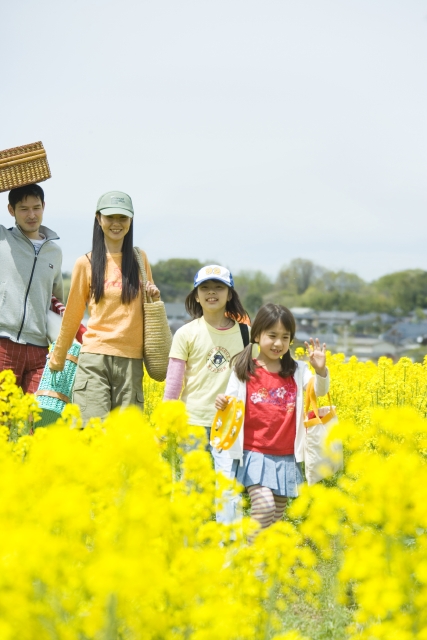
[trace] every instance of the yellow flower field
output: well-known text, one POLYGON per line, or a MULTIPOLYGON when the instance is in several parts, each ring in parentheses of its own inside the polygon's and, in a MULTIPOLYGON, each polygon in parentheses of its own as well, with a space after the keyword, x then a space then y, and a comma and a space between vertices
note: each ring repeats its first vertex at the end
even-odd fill
POLYGON ((104 423, 94 420, 82 431, 77 408, 69 405, 58 423, 52 427, 35 429, 34 435, 28 435, 32 420, 36 426, 38 409, 32 396, 23 396, 9 372, 0 373, 0 640, 76 640, 251 639, 302 640, 297 630, 283 633, 283 616, 296 603, 306 602, 314 608, 322 592, 322 564, 336 561, 336 605, 350 608, 352 620, 345 637, 366 640, 375 638, 427 640, 427 419, 427 364, 417 365, 404 358, 397 364, 382 358, 377 365, 335 355, 327 358, 332 380, 332 398, 341 419, 335 430, 345 443, 345 472, 332 480, 302 489, 300 497, 291 503, 286 520, 261 533, 252 545, 246 545, 246 535, 255 525, 248 517, 231 528, 215 523, 215 494, 220 495, 227 484, 223 478, 216 482, 209 454, 194 447, 201 431, 187 424, 184 406, 179 402, 161 403, 162 386, 144 377, 145 416, 135 409, 112 413, 104 423))

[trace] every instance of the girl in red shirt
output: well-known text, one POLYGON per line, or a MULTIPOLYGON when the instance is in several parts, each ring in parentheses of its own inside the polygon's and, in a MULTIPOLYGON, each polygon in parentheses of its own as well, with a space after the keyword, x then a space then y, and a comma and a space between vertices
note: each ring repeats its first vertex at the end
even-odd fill
MULTIPOLYGON (((251 501, 251 514, 263 529, 282 518, 288 497, 298 496, 298 484, 302 484, 301 462, 304 458, 303 391, 312 375, 307 363, 293 360, 289 348, 295 334, 295 319, 287 307, 268 303, 260 309, 253 323, 251 331, 251 343, 234 358, 234 368, 225 395, 218 395, 215 403, 216 409, 224 409, 227 403, 226 396, 235 396, 245 401, 245 415, 244 424, 238 439, 231 449, 222 453, 240 461, 237 471, 237 479, 248 491, 251 501), (259 345, 259 356, 254 360, 252 354, 253 342, 259 345)), ((309 343, 305 343, 308 350, 310 363, 316 372, 315 389, 317 395, 325 395, 329 386, 329 378, 326 366, 326 346, 311 338, 309 343)))

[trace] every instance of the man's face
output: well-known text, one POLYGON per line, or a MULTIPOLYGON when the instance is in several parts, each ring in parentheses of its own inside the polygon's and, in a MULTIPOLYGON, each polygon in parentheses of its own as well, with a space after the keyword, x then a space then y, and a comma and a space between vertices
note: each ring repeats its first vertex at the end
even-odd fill
POLYGON ((8 208, 10 214, 15 217, 16 223, 27 237, 31 239, 39 239, 39 228, 42 222, 44 206, 39 197, 31 195, 27 196, 16 204, 15 209, 14 210, 9 203, 8 208))

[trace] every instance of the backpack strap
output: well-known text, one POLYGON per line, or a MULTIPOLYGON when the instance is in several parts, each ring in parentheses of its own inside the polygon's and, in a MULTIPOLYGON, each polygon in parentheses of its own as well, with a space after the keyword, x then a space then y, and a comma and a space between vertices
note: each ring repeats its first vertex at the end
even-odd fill
POLYGON ((239 326, 243 343, 244 347, 248 346, 249 344, 249 332, 248 325, 244 323, 239 323, 239 326))

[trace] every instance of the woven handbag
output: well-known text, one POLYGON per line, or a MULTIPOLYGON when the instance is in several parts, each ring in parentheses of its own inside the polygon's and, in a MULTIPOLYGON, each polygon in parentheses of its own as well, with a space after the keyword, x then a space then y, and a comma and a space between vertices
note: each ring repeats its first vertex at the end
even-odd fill
POLYGON ((335 440, 326 444, 327 436, 332 427, 338 420, 335 409, 331 402, 330 394, 328 393, 329 406, 318 408, 317 400, 314 387, 314 376, 309 382, 306 389, 305 406, 305 416, 304 425, 306 429, 304 458, 305 462, 305 472, 308 485, 312 485, 326 478, 343 469, 343 453, 342 442, 335 440), (310 404, 313 410, 309 413, 310 404))
POLYGON ((6 191, 29 184, 41 182, 50 178, 51 174, 46 155, 42 142, 37 142, 22 146, 0 151, 0 192, 6 191))
POLYGON ((148 375, 153 379, 160 382, 165 381, 169 358, 169 354, 172 342, 172 336, 168 322, 164 303, 160 301, 153 302, 151 298, 146 292, 147 276, 139 248, 134 247, 134 254, 138 264, 142 278, 143 306, 143 359, 148 375))
MULTIPOLYGON (((47 362, 45 366, 41 380, 36 395, 39 406, 42 408, 42 420, 34 425, 37 427, 46 426, 57 421, 67 403, 71 402, 72 392, 77 368, 78 358, 81 347, 80 343, 74 342, 67 353, 64 369, 61 372, 51 371, 47 362)), ((52 347, 52 352, 55 345, 53 342, 52 347)))

